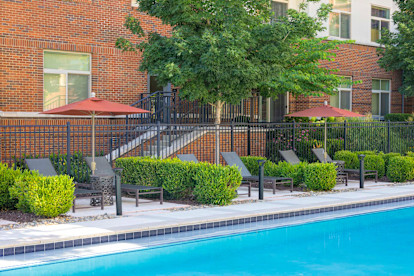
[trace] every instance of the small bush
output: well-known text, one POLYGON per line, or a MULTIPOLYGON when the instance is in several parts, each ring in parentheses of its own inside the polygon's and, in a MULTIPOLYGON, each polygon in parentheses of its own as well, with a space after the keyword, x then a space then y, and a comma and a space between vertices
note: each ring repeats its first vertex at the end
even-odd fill
POLYGON ((226 205, 230 203, 233 198, 237 197, 236 190, 240 185, 242 178, 239 170, 236 166, 228 167, 230 166, 225 167, 218 165, 209 165, 198 170, 195 176, 196 186, 194 190, 194 195, 197 201, 203 204, 226 205))
MULTIPOLYGON (((254 156, 243 156, 239 158, 241 159, 243 163, 252 175, 256 175, 256 177, 259 173, 259 165, 258 161, 261 160, 267 160, 266 157, 254 156)), ((266 161, 265 166, 267 166, 266 164, 270 163, 266 161)))
POLYGON ((414 159, 410 157, 402 156, 391 157, 387 170, 387 176, 391 181, 396 182, 403 182, 414 179, 414 159))
POLYGON ((339 151, 335 153, 334 158, 336 160, 341 160, 345 162, 345 168, 350 169, 357 169, 359 166, 359 162, 357 154, 353 152, 347 151, 339 151))
POLYGON ((294 165, 292 165, 286 162, 280 162, 276 164, 274 163, 269 162, 269 166, 265 168, 265 175, 267 176, 282 177, 292 178, 295 186, 297 186, 302 183, 304 183, 304 174, 308 163, 304 162, 294 165))
POLYGON ((413 120, 413 114, 401 113, 388 113, 390 114, 386 114, 384 118, 386 122, 387 121, 396 122, 408 121, 413 120))
POLYGON ((308 165, 305 171, 304 178, 305 183, 307 187, 312 190, 320 190, 324 191, 331 190, 335 186, 337 173, 336 172, 336 168, 335 164, 331 163, 313 163, 308 165))
POLYGON ((9 188, 13 186, 16 178, 21 174, 21 170, 15 170, 8 168, 9 167, 5 164, 1 164, 0 162, 0 210, 9 209, 14 209, 17 202, 15 199, 11 198, 9 191, 9 188))
POLYGON ((406 152, 406 156, 414 158, 414 152, 408 151, 410 152, 406 152))
MULTIPOLYGON (((378 155, 378 152, 376 151, 371 151, 367 150, 365 151, 357 151, 353 152, 357 155, 357 157, 360 155, 366 155, 364 156, 373 155, 378 155)), ((359 167, 359 164, 358 165, 359 167)))
POLYGON ((31 212, 38 216, 51 217, 55 217, 69 211, 72 205, 74 197, 74 184, 72 178, 66 175, 55 176, 51 177, 45 177, 40 175, 36 172, 30 172, 26 171, 18 178, 17 178, 14 186, 9 190, 12 196, 18 199, 17 207, 24 212, 31 212))
POLYGON ((365 170, 376 170, 378 173, 378 178, 382 178, 385 174, 385 163, 384 159, 380 156, 376 155, 367 155, 364 160, 364 166, 365 170))
POLYGON ((392 152, 393 153, 389 153, 385 154, 381 153, 378 155, 381 156, 383 158, 385 165, 385 175, 389 164, 389 162, 392 157, 401 156, 401 154, 400 153, 396 153, 392 152))

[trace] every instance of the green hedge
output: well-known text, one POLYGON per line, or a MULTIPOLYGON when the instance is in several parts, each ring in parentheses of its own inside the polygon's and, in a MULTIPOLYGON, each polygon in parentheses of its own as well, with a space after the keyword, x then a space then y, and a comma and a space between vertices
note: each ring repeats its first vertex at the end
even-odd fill
POLYGON ((323 191, 331 190, 336 184, 336 176, 337 176, 335 164, 331 163, 313 163, 307 165, 304 175, 304 180, 307 187, 312 190, 323 191))
POLYGON ((410 152, 406 152, 406 156, 414 158, 414 152, 408 151, 410 152))
POLYGON ((391 181, 396 182, 403 182, 407 181, 412 180, 414 179, 414 158, 413 158, 406 156, 395 156, 397 157, 393 157, 389 160, 389 164, 387 170, 387 176, 391 181))
POLYGON ((131 184, 163 187, 167 198, 176 199, 188 199, 194 197, 199 203, 224 205, 229 203, 236 195, 235 191, 239 186, 241 182, 241 174, 237 167, 222 166, 218 166, 206 163, 183 162, 177 159, 159 159, 147 157, 130 157, 128 158, 120 158, 116 160, 116 167, 123 168, 122 177, 122 182, 131 184), (208 195, 205 198, 202 193, 208 195))
POLYGON ((10 209, 14 209, 17 202, 16 200, 10 197, 9 188, 13 186, 15 182, 16 178, 20 177, 21 171, 19 170, 14 170, 10 168, 5 164, 0 163, 0 210, 10 209))
POLYGON ((364 159, 364 166, 365 170, 376 170, 378 173, 378 178, 382 178, 385 174, 385 162, 383 158, 381 156, 377 155, 367 155, 364 159))
POLYGON ((386 114, 384 118, 386 122, 387 121, 396 122, 409 121, 413 121, 414 117, 413 114, 401 113, 388 113, 390 114, 386 114))
POLYGON ((345 162, 345 168, 350 169, 357 169, 359 166, 359 162, 357 154, 353 152, 349 151, 339 151, 335 153, 334 158, 336 160, 341 160, 345 162))
POLYGON ((385 153, 380 153, 379 156, 380 156, 384 159, 385 167, 385 174, 387 173, 387 169, 389 164, 389 162, 392 157, 401 156, 401 155, 402 154, 398 153, 390 152, 392 153, 383 154, 385 153))
POLYGON ((20 211, 34 213, 35 215, 47 217, 55 217, 69 211, 72 205, 74 197, 74 184, 72 178, 66 175, 47 177, 40 175, 36 172, 24 171, 16 180, 14 185, 10 189, 10 196, 18 200, 16 206, 20 211))
MULTIPOLYGON (((267 158, 266 157, 254 156, 242 156, 240 158, 246 167, 252 175, 258 175, 259 173, 259 165, 258 161, 261 160, 267 160, 267 158)), ((266 162, 265 165, 266 167, 269 162, 266 162)))
POLYGON ((293 165, 286 162, 273 163, 269 162, 269 166, 265 168, 265 175, 268 176, 281 177, 285 177, 292 178, 293 180, 294 185, 297 186, 302 183, 304 183, 304 174, 308 163, 304 162, 298 163, 300 164, 293 165))

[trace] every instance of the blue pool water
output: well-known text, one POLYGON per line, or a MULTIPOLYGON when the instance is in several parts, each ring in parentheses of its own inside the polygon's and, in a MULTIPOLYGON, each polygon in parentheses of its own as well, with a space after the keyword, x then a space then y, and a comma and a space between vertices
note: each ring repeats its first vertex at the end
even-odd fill
POLYGON ((182 243, 130 252, 49 264, 3 272, 2 275, 165 275, 305 275, 414 275, 414 269, 414 207, 396 210, 376 213, 273 229, 182 243))

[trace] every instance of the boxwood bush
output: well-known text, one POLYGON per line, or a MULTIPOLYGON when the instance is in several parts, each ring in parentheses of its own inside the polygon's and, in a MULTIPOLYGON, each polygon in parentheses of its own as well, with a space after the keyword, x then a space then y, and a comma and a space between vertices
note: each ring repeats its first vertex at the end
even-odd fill
POLYGON ((294 179, 293 180, 294 185, 297 186, 302 183, 304 183, 304 174, 307 167, 308 163, 304 162, 300 162, 299 164, 293 165, 289 163, 285 162, 280 162, 276 164, 274 163, 269 162, 269 166, 266 168, 265 173, 266 176, 282 177, 286 177, 294 179))
POLYGON ((394 182, 403 182, 407 181, 412 180, 414 179, 414 158, 413 158, 406 156, 397 156, 391 158, 387 169, 387 175, 388 179, 394 182))
POLYGON ((393 153, 395 152, 387 153, 385 154, 381 152, 379 155, 380 156, 383 158, 385 165, 385 174, 386 174, 389 163, 389 162, 392 157, 401 156, 401 154, 399 153, 393 153))
MULTIPOLYGON (((267 158, 266 157, 254 156, 242 156, 240 158, 246 167, 252 175, 258 175, 259 173, 259 165, 258 161, 261 160, 267 160, 267 158)), ((269 162, 266 162, 264 167, 268 166, 269 162)))
POLYGON ((21 172, 20 170, 14 170, 8 167, 8 165, 0 163, 0 210, 10 209, 14 209, 17 202, 15 199, 11 198, 9 191, 9 188, 13 186, 16 178, 20 176, 21 172))
POLYGON ((235 166, 230 167, 228 166, 224 167, 220 165, 210 165, 201 167, 197 172, 194 178, 196 182, 194 193, 197 202, 204 204, 225 205, 229 204, 232 200, 237 197, 236 189, 239 187, 242 179, 239 169, 235 166))
POLYGON ((74 197, 74 184, 72 178, 66 175, 47 177, 40 175, 36 172, 25 171, 17 178, 14 185, 10 189, 10 195, 18 200, 17 208, 24 212, 30 212, 35 214, 35 215, 47 217, 55 217, 69 211, 72 205, 74 197))
POLYGON ((382 178, 385 174, 385 162, 383 158, 381 156, 377 155, 367 155, 364 159, 364 166, 365 170, 376 170, 378 173, 378 178, 382 178))
POLYGON ((176 199, 189 199, 194 197, 199 203, 224 205, 229 203, 236 195, 235 191, 239 186, 241 182, 241 174, 237 167, 226 167, 219 165, 218 166, 206 163, 183 162, 177 159, 159 159, 147 157, 129 157, 127 158, 119 158, 116 162, 116 166, 123 169, 122 176, 123 183, 163 187, 167 198, 176 199), (205 197, 201 195, 202 191, 209 196, 205 197))
POLYGON ((345 168, 350 169, 357 169, 359 166, 359 162, 357 154, 353 152, 349 151, 339 151, 335 153, 334 158, 336 160, 341 160, 345 162, 345 168))
POLYGON ((335 164, 331 163, 313 163, 307 165, 304 175, 304 180, 307 187, 312 190, 323 191, 331 190, 336 184, 336 176, 337 176, 335 164))

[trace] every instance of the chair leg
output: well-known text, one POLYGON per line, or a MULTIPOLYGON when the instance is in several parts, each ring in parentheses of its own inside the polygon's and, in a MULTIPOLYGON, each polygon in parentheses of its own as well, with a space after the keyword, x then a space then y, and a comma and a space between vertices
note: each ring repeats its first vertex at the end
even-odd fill
POLYGON ((292 194, 293 191, 293 179, 290 180, 291 184, 291 189, 290 190, 292 194))
POLYGON ((72 209, 73 213, 75 213, 75 208, 76 200, 76 196, 73 200, 73 204, 72 209))
POLYGON ((102 192, 101 199, 101 210, 104 210, 104 197, 102 192))
POLYGON ((164 204, 163 203, 163 189, 161 186, 160 195, 160 205, 164 204))
POLYGON ((378 181, 378 172, 376 172, 375 175, 375 183, 379 182, 378 181))
POLYGON ((272 184, 273 194, 277 193, 276 192, 276 181, 272 181, 272 184))
POLYGON ((136 190, 136 207, 140 206, 139 205, 139 190, 136 190))
POLYGON ((248 182, 248 197, 251 197, 251 191, 252 183, 250 182, 248 182))

